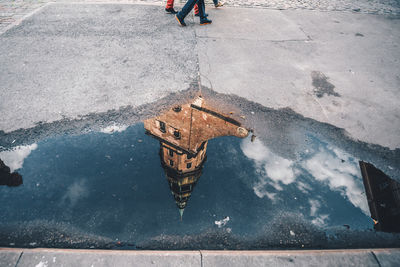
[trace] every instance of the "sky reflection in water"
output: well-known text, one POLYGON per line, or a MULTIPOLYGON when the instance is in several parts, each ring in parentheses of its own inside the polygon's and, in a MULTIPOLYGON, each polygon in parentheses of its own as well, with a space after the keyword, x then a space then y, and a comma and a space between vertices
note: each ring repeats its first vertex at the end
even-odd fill
MULTIPOLYGON (((369 212, 357 159, 327 143, 307 134, 312 143, 305 151, 297 151, 297 159, 291 159, 278 155, 257 139, 252 143, 249 138, 222 137, 209 141, 205 166, 202 175, 192 193, 182 221, 179 220, 179 214, 160 163, 158 141, 144 134, 143 124, 139 123, 130 127, 113 125, 100 132, 93 132, 77 136, 62 136, 48 139, 31 145, 0 152, 0 158, 23 176, 24 184, 16 188, 0 187, 0 200, 4 207, 0 211, 0 226, 15 227, 39 221, 42 225, 62 223, 85 232, 118 240, 140 242, 163 235, 187 236, 199 234, 215 229, 224 229, 227 233, 241 237, 275 234, 266 230, 276 221, 287 223, 287 235, 296 236, 302 230, 295 225, 300 222, 314 229, 325 229, 348 226, 353 230, 372 229, 373 225, 369 212), (287 216, 300 218, 297 222, 286 220, 287 216)), ((9 245, 10 240, 3 240, 0 245, 9 245)))

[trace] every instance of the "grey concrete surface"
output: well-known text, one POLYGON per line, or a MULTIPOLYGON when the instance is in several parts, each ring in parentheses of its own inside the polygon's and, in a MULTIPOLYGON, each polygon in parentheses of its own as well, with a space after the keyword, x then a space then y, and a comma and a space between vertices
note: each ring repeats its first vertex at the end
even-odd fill
POLYGON ((40 121, 56 121, 64 117, 73 118, 93 112, 102 112, 130 105, 134 107, 157 100, 173 92, 187 89, 191 83, 197 79, 198 68, 196 55, 193 51, 195 47, 195 37, 193 31, 180 29, 174 22, 172 16, 165 13, 159 6, 139 5, 50 4, 26 19, 21 24, 0 35, 0 109, 2 116, 0 123, 0 129, 7 132, 20 128, 31 127, 40 121))
POLYGON ((215 23, 206 27, 200 27, 189 17, 190 27, 180 29, 172 16, 165 14, 160 6, 124 4, 50 4, 24 20, 17 26, 0 35, 0 88, 0 130, 8 132, 21 128, 31 127, 40 122, 50 122, 128 106, 136 107, 159 99, 171 93, 188 88, 190 83, 197 80, 199 70, 202 85, 221 93, 234 94, 272 108, 290 108, 307 117, 345 129, 353 138, 391 148, 399 148, 400 108, 399 98, 400 22, 399 17, 339 12, 320 12, 301 10, 280 10, 228 8, 207 10, 215 23))
POLYGON ((220 93, 232 93, 268 107, 277 108, 288 107, 305 116, 343 128, 354 138, 394 149, 400 147, 400 139, 398 133, 400 126, 400 97, 398 88, 400 88, 399 64, 400 58, 400 18, 370 15, 330 12, 260 10, 238 9, 209 10, 210 18, 215 18, 215 23, 210 27, 205 28, 197 27, 198 45, 201 79, 202 84, 220 93), (320 90, 328 90, 322 96, 320 90), (318 89, 318 78, 321 85, 318 89))
POLYGON ((340 250, 310 250, 298 251, 294 250, 262 251, 147 251, 121 251, 99 250, 79 250, 57 249, 22 249, 0 248, 0 256, 15 254, 19 256, 22 250, 23 252, 17 264, 11 265, 20 267, 31 266, 119 266, 228 266, 335 266, 397 266, 400 249, 376 249, 372 250, 366 249, 340 250))
POLYGON ((20 258, 22 251, 22 249, 16 249, 4 250, 4 251, 0 249, 0 266, 3 267, 8 267, 8 266, 12 267, 16 266, 18 261, 20 258))
POLYGON ((400 250, 393 250, 389 251, 381 250, 374 250, 371 252, 373 252, 379 262, 381 267, 398 266, 399 266, 400 260, 400 250))
POLYGON ((59 250, 51 250, 41 249, 39 250, 25 250, 17 266, 19 267, 42 266, 50 267, 63 266, 122 266, 120 267, 129 266, 200 266, 201 262, 200 253, 197 251, 178 252, 170 251, 166 252, 136 251, 109 251, 59 250))
POLYGON ((243 253, 212 251, 202 251, 203 259, 203 266, 218 266, 222 267, 239 266, 247 266, 251 267, 256 266, 380 266, 370 251, 364 250, 353 250, 351 251, 301 251, 303 252, 295 251, 267 251, 259 251, 243 253))

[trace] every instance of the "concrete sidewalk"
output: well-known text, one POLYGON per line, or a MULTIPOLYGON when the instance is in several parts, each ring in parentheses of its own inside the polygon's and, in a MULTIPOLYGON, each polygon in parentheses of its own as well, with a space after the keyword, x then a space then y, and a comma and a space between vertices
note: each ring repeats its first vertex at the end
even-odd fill
POLYGON ((17 26, 0 35, 0 104, 3 117, 0 123, 0 130, 11 132, 20 128, 29 128, 40 122, 50 122, 130 106, 134 107, 153 102, 171 93, 189 88, 190 84, 200 82, 200 86, 211 88, 219 93, 234 94, 271 108, 290 108, 304 116, 345 129, 352 138, 394 149, 399 148, 400 108, 400 67, 400 21, 399 17, 367 14, 297 10, 242 9, 238 8, 209 9, 210 18, 214 19, 214 24, 202 27, 188 17, 189 26, 185 28, 178 27, 173 17, 164 13, 161 6, 130 4, 49 4, 26 18, 17 26), (31 112, 27 115, 25 107, 29 107, 31 112))
POLYGON ((400 261, 400 249, 364 249, 342 250, 319 250, 289 251, 278 250, 276 251, 208 251, 204 250, 196 251, 136 251, 82 250, 52 249, 14 249, 0 248, 0 258, 1 266, 13 266, 17 267, 32 266, 95 266, 97 267, 116 266, 199 266, 203 267, 210 266, 301 266, 380 266, 384 267, 397 266, 400 261))

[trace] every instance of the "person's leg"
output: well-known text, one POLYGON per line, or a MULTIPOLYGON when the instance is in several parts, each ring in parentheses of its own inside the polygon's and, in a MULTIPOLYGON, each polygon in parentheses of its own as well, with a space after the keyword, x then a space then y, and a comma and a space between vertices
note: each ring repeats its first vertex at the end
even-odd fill
POLYGON ((197 1, 198 0, 188 0, 182 9, 177 15, 180 19, 184 19, 193 8, 197 1))
MULTIPOLYGON (((199 8, 197 2, 194 7, 194 10, 195 16, 199 16, 199 8)), ((207 17, 209 15, 207 13, 203 13, 205 14, 203 15, 207 17)))
POLYGON ((167 9, 172 8, 173 8, 174 2, 174 0, 167 0, 167 3, 165 8, 167 9))
POLYGON ((224 5, 224 3, 219 1, 220 0, 213 0, 213 2, 215 6, 216 7, 220 7, 224 5))
POLYGON ((205 12, 205 5, 204 0, 198 0, 197 5, 198 3, 199 8, 200 24, 201 25, 211 24, 212 22, 211 20, 207 19, 207 16, 205 12))
POLYGON ((167 0, 167 5, 166 3, 165 11, 172 14, 176 14, 177 13, 174 9, 173 7, 174 3, 174 0, 167 0))
POLYGON ((197 4, 198 6, 200 19, 206 17, 204 16, 205 10, 205 5, 204 0, 197 0, 197 4))

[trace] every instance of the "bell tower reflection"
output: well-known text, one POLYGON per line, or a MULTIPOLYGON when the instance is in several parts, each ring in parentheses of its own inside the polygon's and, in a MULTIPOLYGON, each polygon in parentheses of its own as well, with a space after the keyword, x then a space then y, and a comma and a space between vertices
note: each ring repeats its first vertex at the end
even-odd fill
POLYGON ((144 121, 144 126, 146 130, 146 134, 150 135, 160 141, 160 157, 171 192, 179 209, 181 219, 188 200, 192 192, 202 173, 202 170, 207 157, 206 152, 209 139, 224 136, 234 136, 242 138, 248 136, 248 130, 242 127, 240 123, 232 118, 222 114, 214 109, 206 106, 204 99, 202 97, 198 97, 191 103, 176 106, 157 117, 149 119, 144 121))

